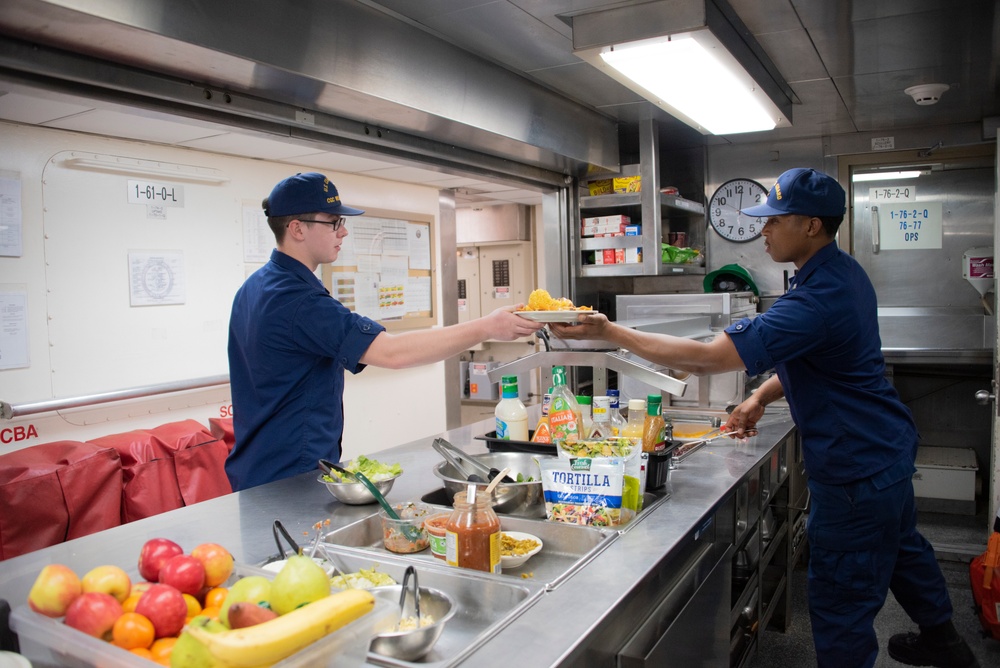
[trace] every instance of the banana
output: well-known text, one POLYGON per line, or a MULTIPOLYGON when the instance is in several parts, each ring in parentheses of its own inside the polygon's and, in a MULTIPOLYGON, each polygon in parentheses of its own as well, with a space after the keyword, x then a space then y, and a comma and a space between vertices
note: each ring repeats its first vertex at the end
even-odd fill
POLYGON ((273 619, 254 626, 215 633, 211 633, 197 626, 188 626, 185 630, 206 646, 211 654, 224 664, 236 668, 248 668, 275 663, 291 655, 317 640, 359 618, 373 609, 375 602, 373 595, 369 591, 351 589, 330 595, 273 619))

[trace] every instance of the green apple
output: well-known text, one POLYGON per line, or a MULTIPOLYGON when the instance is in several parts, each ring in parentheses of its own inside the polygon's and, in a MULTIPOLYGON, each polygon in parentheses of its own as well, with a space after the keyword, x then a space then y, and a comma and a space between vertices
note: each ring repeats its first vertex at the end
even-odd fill
POLYGON ((271 583, 271 592, 269 600, 271 609, 280 615, 288 613, 302 605, 330 595, 330 582, 325 570, 310 557, 303 555, 295 555, 290 557, 271 583))
POLYGON ((228 609, 232 604, 245 601, 258 604, 267 603, 271 594, 272 584, 270 580, 262 576, 247 576, 234 583, 229 589, 225 599, 220 609, 219 620, 228 627, 228 609))
MULTIPOLYGON (((205 645, 186 630, 180 636, 171 651, 170 664, 173 668, 220 668, 224 665, 209 651, 205 645)), ((203 615, 195 616, 187 626, 197 626, 212 634, 228 630, 221 622, 203 615)))

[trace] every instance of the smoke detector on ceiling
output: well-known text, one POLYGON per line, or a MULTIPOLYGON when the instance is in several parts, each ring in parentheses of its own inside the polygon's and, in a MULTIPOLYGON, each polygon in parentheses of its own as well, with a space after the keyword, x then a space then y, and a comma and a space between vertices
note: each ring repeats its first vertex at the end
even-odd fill
POLYGON ((922 106, 936 104, 939 100, 941 95, 951 87, 945 84, 919 84, 905 89, 904 93, 911 96, 917 104, 922 106))

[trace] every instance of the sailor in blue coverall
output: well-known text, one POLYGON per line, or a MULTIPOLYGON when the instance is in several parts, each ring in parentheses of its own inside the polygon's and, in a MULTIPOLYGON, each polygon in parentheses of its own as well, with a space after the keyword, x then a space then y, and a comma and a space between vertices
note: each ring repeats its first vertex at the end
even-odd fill
POLYGON ((552 327, 565 338, 602 338, 669 368, 701 374, 744 369, 753 376, 773 369, 777 372, 733 412, 725 427, 737 436, 753 430, 766 405, 784 396, 800 434, 812 503, 807 530, 810 548, 808 598, 818 665, 825 667, 871 667, 880 649, 872 624, 890 590, 921 631, 894 635, 888 642, 889 655, 905 664, 971 668, 979 664, 952 624, 952 608, 944 579, 930 544, 917 531, 912 477, 918 437, 912 416, 887 380, 878 329, 876 296, 871 282, 855 259, 838 248, 834 238, 845 213, 846 195, 836 180, 815 170, 799 168, 782 173, 763 204, 741 211, 746 216, 767 218, 762 234, 766 252, 777 262, 793 262, 798 270, 787 292, 759 317, 737 321, 711 342, 697 342, 615 326, 602 315, 584 316, 580 325, 552 327))
POLYGON ((452 357, 486 340, 509 341, 528 336, 545 326, 514 314, 515 304, 482 317, 455 325, 390 334, 380 324, 345 307, 331 295, 315 273, 320 264, 336 262, 347 231, 347 217, 362 215, 364 211, 344 205, 334 184, 320 173, 301 173, 280 181, 262 203, 277 244, 268 263, 251 275, 235 295, 230 320, 228 350, 236 443, 226 462, 226 471, 234 491, 316 470, 318 458, 340 461, 344 422, 343 401, 345 370, 357 374, 368 365, 396 369, 437 362, 452 357))

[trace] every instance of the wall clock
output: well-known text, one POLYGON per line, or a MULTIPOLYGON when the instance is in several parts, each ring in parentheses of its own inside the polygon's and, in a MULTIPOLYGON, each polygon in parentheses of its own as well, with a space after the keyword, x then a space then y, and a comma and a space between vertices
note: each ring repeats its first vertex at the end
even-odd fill
POLYGON ((735 242, 749 242, 759 237, 766 220, 762 218, 756 218, 738 213, 742 209, 762 203, 766 200, 768 191, 760 184, 750 179, 738 178, 723 183, 710 198, 708 212, 710 225, 722 238, 735 242))

